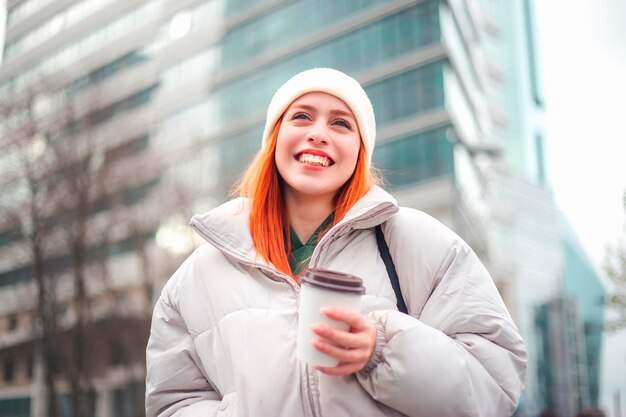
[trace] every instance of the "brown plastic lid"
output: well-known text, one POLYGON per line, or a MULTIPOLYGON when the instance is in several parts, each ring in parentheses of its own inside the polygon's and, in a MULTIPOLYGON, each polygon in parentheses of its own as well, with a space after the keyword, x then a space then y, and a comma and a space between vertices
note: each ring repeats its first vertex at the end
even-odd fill
POLYGON ((328 289, 334 291, 345 292, 364 295, 365 291, 361 278, 353 275, 335 271, 311 268, 307 270, 301 280, 302 284, 308 284, 320 288, 328 289))

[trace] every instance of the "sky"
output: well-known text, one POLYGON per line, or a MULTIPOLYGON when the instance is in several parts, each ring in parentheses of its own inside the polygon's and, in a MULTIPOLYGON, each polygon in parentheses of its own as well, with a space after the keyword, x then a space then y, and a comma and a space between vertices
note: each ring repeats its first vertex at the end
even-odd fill
POLYGON ((626 135, 623 125, 626 114, 626 14, 626 0, 551 0, 537 2, 540 46, 543 59, 544 88, 547 102, 546 119, 548 139, 549 173, 557 201, 570 220, 593 260, 597 263, 603 260, 605 244, 614 240, 624 229, 624 212, 621 201, 623 192, 626 188, 626 135))
MULTIPOLYGON (((626 219, 621 198, 626 189, 626 17, 626 0, 535 0, 540 53, 546 104, 546 131, 548 142, 548 173, 558 205, 568 218, 590 258, 601 274, 606 245, 615 243, 621 235, 626 237, 626 219)), ((603 364, 601 374, 601 404, 606 412, 612 413, 614 409, 614 393, 620 389, 622 413, 626 412, 626 330, 604 337, 603 364)))

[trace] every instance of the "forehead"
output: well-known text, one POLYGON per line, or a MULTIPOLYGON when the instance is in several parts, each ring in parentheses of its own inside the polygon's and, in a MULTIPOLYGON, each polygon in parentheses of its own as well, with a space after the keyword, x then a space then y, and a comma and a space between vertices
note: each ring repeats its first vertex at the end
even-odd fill
POLYGON ((330 111, 337 111, 348 114, 353 117, 354 117, 353 113, 348 105, 341 99, 333 95, 322 92, 310 92, 302 95, 292 102, 288 108, 289 109, 296 107, 308 107, 328 109, 330 111))

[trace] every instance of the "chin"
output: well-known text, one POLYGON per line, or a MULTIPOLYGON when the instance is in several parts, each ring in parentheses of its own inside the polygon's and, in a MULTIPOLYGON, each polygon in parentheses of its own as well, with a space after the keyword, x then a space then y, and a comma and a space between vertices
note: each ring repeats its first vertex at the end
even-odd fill
POLYGON ((289 187, 290 191, 297 195, 309 198, 316 198, 314 197, 325 198, 334 197, 341 187, 323 187, 312 185, 310 180, 305 183, 300 183, 290 184, 289 187))

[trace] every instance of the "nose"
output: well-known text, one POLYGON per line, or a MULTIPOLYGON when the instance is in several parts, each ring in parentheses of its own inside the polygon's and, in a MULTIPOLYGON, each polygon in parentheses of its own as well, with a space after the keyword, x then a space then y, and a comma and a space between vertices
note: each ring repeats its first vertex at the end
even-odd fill
POLYGON ((307 141, 314 143, 321 144, 328 144, 329 139, 328 137, 328 133, 326 132, 324 127, 318 125, 314 125, 308 133, 307 137, 307 141))

